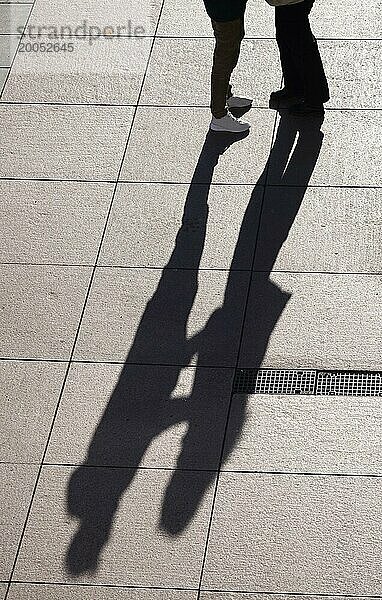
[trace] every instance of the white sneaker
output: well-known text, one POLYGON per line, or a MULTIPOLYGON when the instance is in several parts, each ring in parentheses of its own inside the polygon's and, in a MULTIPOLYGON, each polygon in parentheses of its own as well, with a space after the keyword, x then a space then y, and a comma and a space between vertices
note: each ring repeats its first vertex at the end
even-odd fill
POLYGON ((211 130, 216 131, 239 133, 249 130, 250 124, 242 121, 234 117, 229 113, 223 117, 219 118, 212 117, 210 128, 211 130))
POLYGON ((238 108, 236 109, 245 108, 251 106, 253 101, 254 100, 242 97, 231 96, 231 97, 227 99, 227 107, 230 108, 238 108))

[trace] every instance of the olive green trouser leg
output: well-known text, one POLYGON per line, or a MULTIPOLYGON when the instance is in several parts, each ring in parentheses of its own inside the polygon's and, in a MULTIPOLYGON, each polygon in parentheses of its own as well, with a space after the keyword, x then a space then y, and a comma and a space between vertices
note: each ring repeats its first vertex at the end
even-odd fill
POLYGON ((226 103, 227 97, 232 96, 230 81, 232 73, 237 64, 239 58, 241 43, 244 37, 244 17, 236 20, 228 22, 220 22, 212 21, 213 28, 216 42, 213 60, 213 65, 211 77, 211 111, 214 117, 219 118, 223 117, 227 114, 226 103))

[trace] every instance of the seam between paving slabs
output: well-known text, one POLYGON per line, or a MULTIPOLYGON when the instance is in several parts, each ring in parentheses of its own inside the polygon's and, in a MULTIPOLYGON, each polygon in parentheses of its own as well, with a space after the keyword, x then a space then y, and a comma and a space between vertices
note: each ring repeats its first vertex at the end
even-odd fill
MULTIPOLYGON (((135 103, 82 102, 50 101, 37 101, 5 100, 1 100, 0 106, 75 106, 98 107, 112 107, 116 108, 121 107, 136 107, 135 103)), ((208 104, 147 104, 141 103, 138 107, 148 109, 198 109, 209 110, 208 104)), ((325 107, 325 112, 376 112, 378 113, 382 111, 382 107, 372 107, 342 106, 338 107, 332 106, 325 107)), ((260 110, 270 110, 269 105, 253 104, 251 109, 260 110)), ((12 70, 10 66, 0 66, 0 68, 12 70)), ((5 80, 4 87, 7 82, 5 80)))
MULTIPOLYGON (((128 270, 175 271, 183 270, 181 271, 216 272, 234 272, 251 273, 251 268, 235 268, 213 267, 215 266, 197 268, 184 266, 180 267, 172 267, 156 265, 130 264, 132 265, 116 264, 101 264, 96 266, 98 270, 113 270, 111 269, 128 270)), ((287 274, 320 275, 329 276, 333 275, 342 276, 350 276, 373 277, 382 275, 382 271, 318 271, 295 269, 297 270, 283 269, 272 269, 271 273, 287 274)), ((26 267, 24 266, 39 267, 53 267, 86 269, 93 268, 94 265, 90 263, 61 263, 21 261, 0 261, 0 267, 13 266, 26 267)), ((269 273, 269 269, 256 269, 253 273, 269 273)))
MULTIPOLYGON (((175 587, 135 586, 118 585, 108 584, 73 583, 36 581, 30 581, 16 580, 11 583, 17 585, 46 586, 89 588, 124 589, 151 590, 187 591, 198 591, 197 588, 175 587)), ((268 595, 278 597, 290 596, 302 598, 320 597, 321 598, 344 598, 377 599, 382 597, 377 595, 362 595, 340 594, 332 593, 328 594, 322 593, 310 593, 288 592, 258 591, 224 590, 203 588, 201 593, 228 594, 234 594, 259 595, 268 595)))
MULTIPOLYGON (((327 471, 297 471, 289 470, 229 469, 223 468, 219 470, 223 474, 270 476, 322 477, 339 478, 378 479, 382 479, 382 473, 333 472, 327 471)), ((218 473, 219 469, 205 469, 192 467, 186 468, 150 466, 122 465, 115 465, 109 464, 105 465, 97 464, 62 463, 44 462, 42 466, 57 469, 66 469, 80 467, 84 469, 93 470, 97 469, 121 471, 121 470, 169 472, 198 473, 218 473)), ((0 461, 0 465, 39 466, 41 462, 30 462, 0 461)))
MULTIPOLYGON (((382 41, 382 38, 374 37, 328 37, 316 37, 317 41, 332 42, 358 42, 378 42, 382 41)), ((208 35, 203 36, 191 35, 186 36, 178 35, 179 36, 174 35, 158 34, 155 39, 196 40, 214 40, 214 36, 208 35)), ((257 41, 276 41, 276 37, 263 37, 249 36, 245 35, 244 40, 257 41)), ((33 6, 34 2, 1 2, 0 6, 7 6, 11 5, 18 6, 26 5, 33 6)), ((91 34, 64 34, 63 32, 62 37, 75 38, 77 37, 81 39, 91 37, 91 34)), ((107 36, 111 38, 131 38, 135 36, 121 33, 107 36)), ((138 39, 149 39, 154 37, 154 35, 140 35, 138 39)), ((15 33, 8 33, 2 32, 0 36, 4 36, 11 35, 16 36, 21 34, 15 33)))
MULTIPOLYGON (((70 178, 66 179, 62 178, 32 177, 22 177, 0 176, 0 181, 29 181, 74 183, 117 184, 140 185, 165 185, 169 186, 182 185, 190 185, 191 181, 172 181, 148 180, 144 181, 140 180, 128 180, 120 179, 108 180, 76 179, 70 178)), ((304 187, 308 188, 331 189, 382 189, 382 186, 368 184, 358 185, 319 184, 304 186, 296 184, 267 184, 267 188, 299 188, 304 187)), ((237 183, 215 182, 210 183, 211 186, 243 187, 254 186, 255 182, 237 183)), ((256 184, 258 188, 263 187, 263 184, 256 184)), ((206 186, 203 182, 195 185, 206 186)), ((139 105, 139 110, 143 107, 139 105)), ((0 102, 1 107, 4 103, 0 102)), ((135 104, 132 108, 136 108, 135 104)))

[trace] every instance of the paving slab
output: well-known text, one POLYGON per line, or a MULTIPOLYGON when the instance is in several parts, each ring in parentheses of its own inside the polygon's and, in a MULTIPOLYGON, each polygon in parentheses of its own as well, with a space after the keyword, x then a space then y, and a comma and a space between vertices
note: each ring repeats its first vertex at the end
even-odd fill
POLYGON ((186 368, 99 364, 74 364, 71 368, 54 427, 46 459, 48 463, 62 463, 128 467, 142 466, 164 468, 217 469, 221 452, 232 387, 233 369, 186 368))
POLYGON ((2 420, 2 429, 8 433, 0 441, 0 460, 9 462, 40 463, 58 400, 66 369, 66 363, 10 361, 0 361, 0 368, 2 386, 0 397, 2 420))
POLYGON ((0 495, 2 511, 0 523, 0 528, 1 546, 2 550, 0 560, 0 576, 2 580, 8 580, 10 576, 24 524, 31 498, 39 466, 22 465, 0 464, 0 475, 2 484, 0 487, 0 495))
POLYGON ((10 67, 11 63, 18 46, 20 38, 20 36, 16 35, 0 35, 0 66, 5 67, 10 67))
MULTIPOLYGON (((209 39, 190 39, 158 38, 155 42, 140 102, 144 105, 182 105, 210 106, 210 75, 214 46, 214 41, 209 39)), ((278 88, 281 80, 281 74, 278 58, 278 50, 275 40, 244 40, 242 45, 239 63, 232 79, 235 91, 242 96, 253 98, 253 106, 268 107, 270 92, 278 88)))
POLYGON ((59 600, 197 600, 197 592, 192 591, 162 590, 152 589, 116 588, 105 586, 60 585, 40 584, 13 584, 8 595, 9 600, 52 600, 52 598, 59 600))
POLYGON ((260 209, 263 196, 263 188, 250 186, 215 186, 172 184, 120 184, 117 190, 104 241, 102 246, 99 264, 132 267, 164 267, 170 260, 173 268, 193 268, 226 269, 250 269, 252 264, 260 209), (239 251, 235 253, 243 222, 247 213, 246 222, 251 220, 248 234, 240 245, 239 251), (180 250, 174 253, 176 244, 180 250))
POLYGON ((0 193, 2 200, 0 211, 0 236, 8 242, 0 248, 0 262, 90 264, 94 264, 106 219, 108 209, 113 194, 114 184, 61 182, 25 181, 1 180, 0 185, 0 193))
POLYGON ((324 2, 316 2, 311 13, 311 20, 314 33, 317 37, 328 38, 360 39, 375 38, 381 39, 381 29, 379 21, 379 17, 381 8, 381 0, 371 0, 366 6, 362 3, 349 3, 346 7, 346 11, 339 10, 337 0, 327 0, 324 2))
POLYGON ((382 261, 380 242, 382 238, 382 189, 354 188, 330 188, 271 187, 266 190, 256 254, 255 270, 308 271, 355 273, 380 273, 382 261))
POLYGON ((5 598, 7 588, 7 584, 3 583, 5 584, 0 584, 0 597, 4 600, 5 598))
POLYGON ((1 329, 1 356, 12 358, 30 358, 68 360, 70 354, 91 276, 91 268, 17 265, 1 265, 0 272, 3 323, 1 329))
POLYGON ((141 470, 80 468, 76 471, 63 467, 44 467, 38 488, 15 571, 15 580, 41 582, 71 582, 75 576, 78 583, 187 588, 198 588, 213 494, 210 473, 184 471, 141 470), (78 524, 83 521, 81 532, 76 535, 78 524), (106 537, 108 542, 102 549, 106 537))
POLYGON ((75 360, 116 361, 143 364, 222 366, 235 366, 240 332, 250 273, 242 272, 203 271, 168 269, 163 271, 143 269, 98 268, 95 276, 82 323, 74 356, 75 360))
POLYGON ((199 161, 199 170, 206 163, 205 173, 198 174, 198 183, 212 182, 216 183, 233 184, 257 183, 265 167, 269 154, 275 117, 273 111, 264 109, 252 110, 244 116, 253 125, 250 135, 244 138, 234 134, 209 133, 210 113, 208 108, 139 107, 136 117, 121 174, 121 181, 190 183, 199 161), (145 140, 144 146, 141 139, 145 140))
MULTIPOLYGON (((198 0, 194 0, 184 3, 180 0, 166 0, 164 6, 159 25, 158 32, 158 36, 177 37, 212 37, 213 33, 210 20, 204 8, 203 2, 198 0)), ((246 36, 257 38, 275 38, 274 22, 272 9, 262 0, 252 0, 246 15, 246 36)))
POLYGON ((328 80, 330 84, 330 91, 331 99, 326 106, 336 108, 371 109, 378 109, 382 108, 382 102, 379 91, 379 68, 382 58, 382 39, 380 40, 328 40, 320 41, 320 49, 328 80))
POLYGON ((234 395, 227 434, 225 470, 249 471, 352 474, 382 474, 382 452, 380 436, 380 427, 382 412, 380 398, 307 396, 301 395, 292 396, 262 395, 234 395))
POLYGON ((321 594, 380 595, 382 589, 379 574, 379 555, 381 519, 380 512, 381 478, 355 477, 314 477, 223 473, 220 480, 209 543, 202 587, 217 590, 267 591, 296 594, 321 594))
MULTIPOLYGON (((382 134, 382 111, 357 110, 328 110, 321 130, 323 134, 322 146, 320 149, 318 135, 320 122, 314 127, 314 120, 302 124, 298 117, 294 119, 296 128, 306 128, 304 139, 310 132, 315 133, 317 147, 312 146, 307 148, 316 161, 312 163, 313 171, 307 182, 307 171, 302 163, 303 158, 300 153, 281 179, 280 176, 280 164, 278 154, 272 159, 269 171, 268 183, 280 185, 313 185, 329 187, 334 186, 374 186, 379 187, 382 176, 382 166, 379 157, 379 141, 382 134)), ((310 140, 302 139, 300 145, 304 150, 303 142, 306 146, 310 140)), ((244 173, 244 182, 248 176, 244 173)), ((310 157, 305 156, 305 161, 310 157)), ((292 119, 289 126, 292 127, 292 119)))
POLYGON ((272 273, 270 279, 264 274, 256 274, 252 283, 244 331, 240 362, 241 367, 258 367, 261 362, 263 367, 287 369, 298 368, 379 370, 381 365, 381 351, 382 343, 380 322, 382 313, 381 298, 381 276, 276 273, 272 273))
POLYGON ((162 2, 161 0, 131 0, 127 3, 122 0, 117 0, 113 3, 103 2, 95 4, 86 0, 80 0, 75 3, 63 4, 58 0, 36 0, 28 26, 32 27, 32 33, 37 32, 38 27, 50 27, 48 33, 53 32, 55 27, 60 36, 61 27, 66 27, 65 32, 74 35, 80 36, 92 34, 93 36, 102 35, 105 29, 109 32, 113 30, 115 35, 145 36, 154 34, 158 19, 162 2))
POLYGON ((0 169, 0 177, 94 180, 114 180, 117 176, 131 123, 133 109, 128 107, 64 106, 20 105, 0 104, 0 116, 2 120, 4 133, 0 141, 0 150, 4 157, 0 169))
POLYGON ((112 37, 63 39, 58 42, 46 36, 36 39, 32 36, 23 38, 25 44, 34 44, 41 50, 34 52, 18 52, 2 100, 29 102, 85 103, 128 104, 136 104, 141 86, 152 42, 151 38, 112 37), (56 43, 61 50, 55 52, 53 48, 56 43))
POLYGON ((0 34, 7 34, 22 33, 30 12, 31 10, 31 5, 25 4, 0 4, 0 34))

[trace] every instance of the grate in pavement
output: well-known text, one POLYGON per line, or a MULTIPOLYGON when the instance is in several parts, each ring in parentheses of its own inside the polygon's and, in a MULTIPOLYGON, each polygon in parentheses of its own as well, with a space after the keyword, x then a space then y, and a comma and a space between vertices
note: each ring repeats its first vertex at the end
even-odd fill
POLYGON ((319 372, 317 378, 317 395, 332 395, 355 396, 382 396, 382 373, 372 372, 349 372, 334 371, 330 372, 319 372))
POLYGON ((382 372, 336 371, 292 370, 252 369, 241 369, 236 372, 234 387, 234 393, 252 394, 303 395, 372 396, 382 396, 382 372))
POLYGON ((241 369, 237 371, 234 386, 234 393, 267 394, 314 394, 315 390, 316 375, 316 371, 310 370, 293 370, 241 369))

